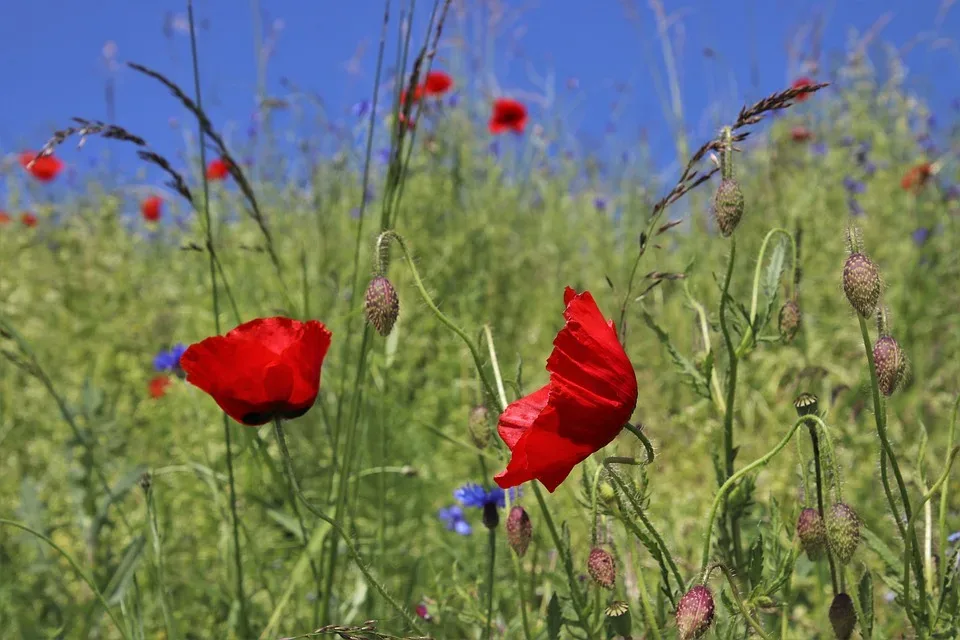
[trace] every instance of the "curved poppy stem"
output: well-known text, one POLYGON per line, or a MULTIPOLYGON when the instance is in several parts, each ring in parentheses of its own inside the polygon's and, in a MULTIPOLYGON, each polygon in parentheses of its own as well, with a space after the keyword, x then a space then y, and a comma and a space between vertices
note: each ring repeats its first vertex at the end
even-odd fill
POLYGON ((73 557, 48 537, 24 524, 16 521, 0 518, 0 525, 6 525, 14 527, 32 535, 54 549, 67 560, 76 573, 88 586, 94 594, 124 639, 128 638, 126 630, 112 611, 109 604, 93 580, 86 574, 73 557))
POLYGON ((649 464, 653 462, 655 455, 654 449, 650 441, 643 432, 642 426, 636 426, 629 422, 624 425, 625 429, 629 431, 639 439, 643 445, 646 451, 647 459, 645 464, 649 464))
POLYGON ((386 252, 389 241, 393 240, 399 245, 410 269, 416 287, 426 305, 442 323, 461 338, 468 348, 473 359, 482 383, 487 394, 492 398, 498 398, 486 375, 479 352, 477 347, 463 329, 456 324, 439 309, 427 291, 414 262, 413 257, 406 242, 400 234, 392 230, 386 230, 379 235, 376 242, 375 258, 376 262, 375 269, 376 273, 382 273, 386 258, 386 252))
POLYGON ((706 581, 708 574, 708 566, 712 537, 712 531, 715 523, 717 512, 722 501, 730 490, 742 477, 756 469, 764 466, 782 450, 787 445, 801 425, 812 421, 818 424, 822 424, 822 420, 813 414, 800 417, 792 426, 788 432, 774 448, 762 457, 742 468, 730 477, 721 487, 716 495, 709 515, 702 556, 701 571, 702 581, 706 581))
POLYGON ((741 613, 751 628, 756 632, 758 636, 764 640, 772 640, 771 636, 767 633, 759 622, 749 613, 737 587, 732 573, 728 567, 722 563, 716 563, 712 566, 721 570, 727 581, 736 604, 741 613))
POLYGON ((276 436, 288 477, 297 495, 307 509, 314 515, 330 525, 343 542, 354 562, 369 583, 391 606, 407 623, 417 634, 423 635, 423 631, 419 627, 415 617, 393 597, 377 579, 366 565, 350 538, 336 521, 313 506, 305 497, 296 478, 291 456, 287 447, 283 430, 279 419, 274 422, 276 436))

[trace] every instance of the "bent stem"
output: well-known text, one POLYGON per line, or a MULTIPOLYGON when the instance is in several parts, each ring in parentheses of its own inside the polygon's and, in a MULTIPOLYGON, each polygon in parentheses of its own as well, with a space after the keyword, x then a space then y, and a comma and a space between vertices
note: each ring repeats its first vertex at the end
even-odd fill
POLYGON ((32 535, 51 547, 64 557, 78 575, 87 585, 95 595, 107 614, 118 630, 121 636, 126 640, 128 636, 124 627, 116 617, 105 598, 92 579, 88 576, 74 559, 63 549, 49 538, 26 525, 16 521, 0 518, 0 525, 6 525, 14 527, 32 535))
POLYGON ((788 432, 774 448, 765 455, 739 470, 722 485, 715 497, 708 520, 708 526, 703 547, 701 567, 701 579, 705 583, 708 577, 708 566, 712 537, 712 533, 719 507, 729 491, 742 477, 756 469, 764 466, 780 452, 789 442, 802 424, 813 422, 820 425, 823 421, 815 415, 807 415, 799 418, 792 426, 788 432))
MULTIPOLYGON (((922 508, 947 481, 955 459, 960 450, 960 446, 954 446, 948 456, 947 463, 941 475, 933 485, 923 496, 917 506, 913 516, 908 520, 907 527, 911 535, 905 538, 903 595, 906 610, 909 611, 911 605, 910 600, 910 560, 913 550, 910 543, 915 544, 916 535, 915 528, 915 522, 922 508)), ((928 619, 926 592, 921 588, 918 592, 918 600, 923 620, 928 619)), ((917 629, 918 634, 923 635, 924 630, 917 629)))
POLYGON ((726 578, 736 604, 741 613, 751 628, 756 632, 758 636, 764 640, 772 640, 771 636, 767 634, 760 623, 752 616, 751 616, 744 603, 737 587, 732 573, 728 567, 721 563, 716 563, 714 567, 720 569, 726 578))
POLYGON ((366 565, 350 538, 336 521, 317 509, 307 500, 302 491, 297 480, 292 461, 286 442, 281 422, 278 418, 274 423, 276 437, 285 465, 285 470, 297 496, 307 509, 314 515, 330 525, 343 542, 355 564, 366 579, 369 585, 375 589, 407 623, 416 634, 423 635, 415 617, 393 597, 375 577, 366 565))

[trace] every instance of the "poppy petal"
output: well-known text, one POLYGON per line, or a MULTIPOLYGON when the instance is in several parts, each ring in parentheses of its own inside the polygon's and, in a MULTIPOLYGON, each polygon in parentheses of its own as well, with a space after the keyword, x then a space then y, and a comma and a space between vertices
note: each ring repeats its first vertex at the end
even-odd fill
POLYGON ((500 417, 497 427, 500 436, 511 451, 521 437, 533 424, 547 404, 550 388, 548 384, 537 391, 513 402, 509 405, 500 417))

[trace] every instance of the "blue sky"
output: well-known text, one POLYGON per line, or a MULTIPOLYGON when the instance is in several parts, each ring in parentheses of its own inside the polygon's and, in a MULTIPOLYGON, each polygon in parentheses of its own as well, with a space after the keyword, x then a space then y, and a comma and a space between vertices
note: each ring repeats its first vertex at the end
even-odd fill
MULTIPOLYGON (((836 0, 818 3, 794 0, 664 0, 667 12, 677 20, 678 61, 687 128, 696 144, 712 133, 716 124, 709 115, 717 110, 729 118, 741 104, 784 87, 801 72, 795 54, 809 51, 810 39, 801 37, 817 19, 822 26, 821 77, 826 77, 855 30, 861 34, 880 23, 879 39, 905 48, 911 84, 941 113, 960 93, 960 53, 951 38, 960 37, 960 6, 945 11, 940 0, 836 0)), ((601 138, 613 119, 622 131, 644 130, 666 163, 671 162, 671 137, 658 87, 665 87, 664 68, 653 11, 648 0, 504 0, 497 2, 470 0, 474 15, 463 24, 454 15, 445 33, 453 36, 461 23, 475 33, 496 5, 503 5, 508 24, 483 65, 468 65, 455 47, 445 47, 434 66, 453 70, 459 84, 479 82, 512 95, 544 95, 542 79, 553 74, 556 98, 551 108, 584 138, 601 138), (575 91, 566 86, 571 78, 578 80, 575 91)), ((0 28, 0 62, 5 100, 0 101, 0 154, 39 146, 54 128, 67 124, 71 116, 106 119, 105 84, 110 74, 102 58, 105 43, 115 42, 117 61, 136 61, 159 70, 189 88, 190 83, 188 38, 177 27, 177 15, 185 13, 185 3, 172 0, 46 0, 42 2, 5 2, 0 28)), ((323 98, 331 119, 351 122, 350 106, 370 95, 383 4, 381 0, 196 0, 197 15, 208 25, 200 31, 200 51, 207 105, 214 123, 239 140, 250 123, 256 88, 254 7, 260 6, 262 34, 283 21, 268 68, 268 93, 283 94, 282 76, 323 98)), ((169 125, 171 116, 186 122, 185 114, 160 86, 123 68, 116 75, 116 122, 147 138, 161 152, 172 154, 182 146, 182 133, 169 125)), ((420 0, 414 28, 420 33, 431 2, 420 0)), ((76 167, 86 167, 89 159, 64 149, 63 158, 76 167)), ((534 119, 547 117, 535 110, 534 119)))

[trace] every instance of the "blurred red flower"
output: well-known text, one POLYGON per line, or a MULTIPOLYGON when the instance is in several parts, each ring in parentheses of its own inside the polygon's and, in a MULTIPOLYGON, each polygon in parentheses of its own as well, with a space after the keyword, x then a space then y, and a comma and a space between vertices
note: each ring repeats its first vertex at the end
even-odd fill
POLYGON ((511 451, 511 458, 506 469, 494 478, 501 488, 509 488, 537 478, 551 493, 562 483, 576 465, 611 442, 629 420, 636 406, 638 394, 636 375, 630 361, 619 342, 613 321, 605 320, 589 291, 578 294, 568 286, 564 294, 566 323, 554 340, 554 348, 546 364, 550 377, 549 383, 539 390, 510 404, 499 418, 498 432, 511 451))
POLYGON ((0 224, 6 224, 10 223, 11 220, 11 216, 7 213, 3 211, 0 211, 0 224))
POLYGON ((322 363, 331 342, 331 332, 321 323, 314 320, 303 322, 283 317, 273 317, 253 320, 236 327, 224 336, 214 336, 192 345, 182 355, 180 363, 188 382, 208 393, 227 414, 240 423, 252 426, 262 425, 277 418, 290 419, 302 416, 312 407, 319 390, 322 363))
POLYGON ((29 171, 34 178, 41 182, 52 182, 62 170, 64 166, 60 160, 52 155, 37 158, 37 153, 26 151, 20 154, 19 159, 22 166, 29 171), (33 162, 32 166, 29 164, 33 162))
POLYGON ((144 220, 151 222, 156 222, 160 219, 162 210, 163 200, 161 197, 154 195, 148 197, 141 202, 141 213, 144 220))
POLYGON ((812 131, 803 126, 795 126, 790 130, 791 139, 795 142, 806 142, 812 139, 813 135, 812 131))
POLYGON ((399 123, 407 129, 405 130, 414 130, 416 127, 416 120, 413 116, 408 117, 406 114, 401 111, 398 115, 399 123))
POLYGON ((157 375, 149 381, 148 385, 150 396, 155 399, 159 399, 165 395, 171 383, 170 377, 166 375, 157 375))
POLYGON ((25 226, 30 228, 34 227, 38 224, 38 220, 37 216, 30 212, 23 212, 20 217, 21 223, 25 226))
MULTIPOLYGON (((796 89, 811 86, 815 84, 814 80, 805 76, 797 78, 791 85, 791 88, 796 89)), ((808 100, 813 94, 811 93, 798 94, 793 100, 798 103, 808 100)))
POLYGON ((207 179, 213 181, 220 181, 224 180, 228 177, 229 173, 228 167, 226 161, 221 158, 217 158, 209 162, 207 167, 206 174, 207 179))
MULTIPOLYGON (((412 100, 415 103, 421 100, 424 94, 423 85, 417 85, 414 90, 412 100)), ((404 89, 401 93, 400 100, 400 104, 405 106, 408 102, 409 96, 408 90, 404 89)))
POLYGON ((491 134, 500 134, 505 132, 511 130, 517 133, 523 133, 526 126, 528 117, 527 108, 520 102, 516 100, 507 98, 501 98, 494 101, 492 114, 489 123, 489 130, 491 134))
POLYGON ((453 80, 451 76, 445 72, 441 71, 430 71, 427 75, 422 85, 422 93, 428 96, 440 96, 448 92, 453 86, 453 80))
POLYGON ((919 191, 926 184, 928 180, 933 174, 933 165, 928 162, 924 162, 913 167, 906 172, 901 180, 901 185, 902 189, 907 190, 919 191))

